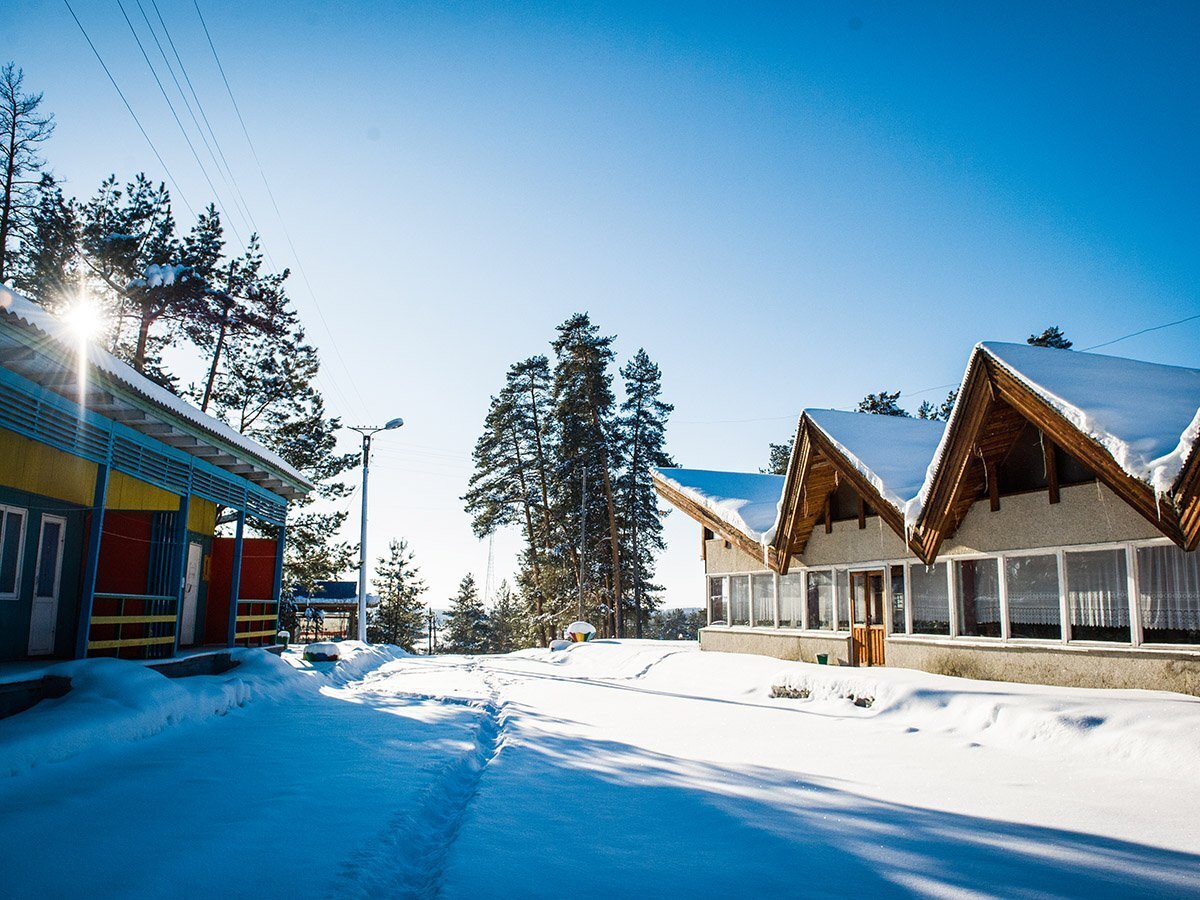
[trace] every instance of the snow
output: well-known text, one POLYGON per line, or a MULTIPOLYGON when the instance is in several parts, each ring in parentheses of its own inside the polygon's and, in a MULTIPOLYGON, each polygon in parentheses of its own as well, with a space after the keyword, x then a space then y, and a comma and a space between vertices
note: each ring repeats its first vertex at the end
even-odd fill
POLYGON ((923 483, 930 459, 939 445, 945 426, 943 422, 902 417, 823 409, 807 409, 802 413, 832 441, 847 460, 873 485, 883 498, 897 509, 903 511, 906 502, 917 495, 923 483))
MULTIPOLYGON (((126 364, 93 343, 87 345, 88 360, 91 365, 162 409, 174 414, 287 476, 297 483, 311 489, 312 485, 301 473, 272 451, 218 419, 201 412, 181 398, 151 381, 126 364)), ((0 284, 0 312, 40 332, 72 356, 79 352, 79 342, 66 325, 34 302, 0 284)))
POLYGON ((782 498, 784 476, 659 467, 656 471, 662 480, 730 526, 762 545, 769 544, 775 534, 782 498))
POLYGON ((304 892, 315 896, 484 897, 759 896, 1200 897, 1200 834, 1193 809, 1200 787, 1200 699, 1159 692, 1072 689, 969 681, 898 669, 846 669, 699 651, 693 643, 598 640, 558 651, 528 650, 505 656, 415 657, 391 648, 340 642, 341 663, 306 664, 296 652, 237 651, 240 666, 224 674, 170 681, 135 663, 102 659, 69 664, 77 689, 0 723, 0 844, 6 848, 6 895, 163 897, 194 877, 214 896, 294 895, 297 884, 263 864, 285 846, 300 862, 304 892), (772 698, 785 685, 808 699, 772 698), (137 866, 113 847, 138 847, 137 866), (69 834, 70 853, 49 835, 69 834))
POLYGON ((186 265, 152 264, 146 267, 143 278, 135 279, 130 283, 131 287, 155 288, 174 285, 179 278, 188 268, 186 265))

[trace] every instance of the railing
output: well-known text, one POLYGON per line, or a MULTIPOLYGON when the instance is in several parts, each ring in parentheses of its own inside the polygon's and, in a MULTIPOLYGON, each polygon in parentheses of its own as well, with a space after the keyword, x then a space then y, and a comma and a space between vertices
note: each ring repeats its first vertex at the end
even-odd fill
POLYGON ((176 607, 177 600, 175 596, 104 593, 95 593, 88 645, 89 654, 93 651, 114 651, 119 656, 127 649, 140 647, 142 655, 148 658, 171 655, 174 648, 177 616, 176 607))
POLYGON ((250 599, 239 599, 238 604, 238 613, 236 617, 235 643, 244 641, 249 645, 261 645, 265 643, 273 643, 277 632, 278 604, 272 600, 250 599), (262 627, 270 624, 267 628, 262 627))

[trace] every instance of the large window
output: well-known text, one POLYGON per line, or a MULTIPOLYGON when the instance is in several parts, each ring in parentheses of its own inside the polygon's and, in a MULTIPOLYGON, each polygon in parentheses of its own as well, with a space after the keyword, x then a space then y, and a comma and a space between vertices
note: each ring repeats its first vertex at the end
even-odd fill
POLYGON ((906 633, 904 567, 900 565, 892 565, 890 571, 891 618, 892 616, 891 633, 896 634, 906 633))
POLYGON ((723 623, 727 625, 725 605, 725 579, 721 577, 710 577, 709 582, 709 623, 723 623))
POLYGON ((0 598, 14 599, 20 590, 20 580, 24 533, 25 511, 9 507, 0 507, 0 598))
POLYGON ((1009 609, 1010 635, 1016 638, 1062 639, 1060 590, 1056 555, 1010 556, 1005 563, 1006 585, 1009 609))
POLYGON ((1070 614, 1072 640, 1131 642, 1131 637, 1126 555, 1123 549, 1067 552, 1065 556, 1068 605, 1070 614))
POLYGON ((730 591, 729 602, 730 609, 729 613, 731 625, 750 625, 750 594, 749 577, 744 575, 729 577, 729 587, 730 591))
POLYGON ((998 560, 994 559, 961 560, 956 562, 956 597, 958 617, 958 633, 965 636, 1001 637, 1001 623, 999 593, 999 573, 998 560))
POLYGON ((769 573, 751 575, 754 626, 775 627, 775 614, 774 575, 769 573))
POLYGON ((949 595, 945 562, 929 567, 919 564, 912 565, 909 570, 911 601, 913 605, 913 632, 919 634, 950 635, 949 616, 949 595))
POLYGON ((850 593, 849 574, 847 570, 835 570, 837 605, 837 628, 842 631, 850 630, 850 593))
POLYGON ((831 630, 833 626, 834 584, 832 571, 810 571, 807 576, 808 628, 818 630, 831 630))
POLYGON ((1148 643, 1200 643, 1200 551, 1184 552, 1174 545, 1138 548, 1137 555, 1139 602, 1144 641, 1148 643))
POLYGON ((778 577, 779 598, 779 626, 789 628, 802 628, 802 608, 804 600, 803 589, 803 575, 799 573, 792 573, 778 577))

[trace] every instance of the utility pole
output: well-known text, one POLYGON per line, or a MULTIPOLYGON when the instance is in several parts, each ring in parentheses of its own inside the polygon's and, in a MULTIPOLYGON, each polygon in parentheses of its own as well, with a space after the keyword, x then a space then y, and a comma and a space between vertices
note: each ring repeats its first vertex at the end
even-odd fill
POLYGON ((428 637, 427 655, 432 655, 434 638, 434 612, 431 605, 427 609, 428 637))
POLYGON ((587 509, 586 498, 587 470, 585 465, 582 472, 581 495, 581 517, 578 590, 578 620, 583 622, 584 612, 584 583, 586 536, 586 523, 587 509))
POLYGON ((358 589, 357 606, 357 640, 366 643, 366 606, 367 554, 368 488, 369 458, 371 439, 374 433, 401 427, 404 423, 402 418, 394 418, 382 426, 351 426, 351 430, 359 432, 362 437, 362 456, 363 472, 358 589))

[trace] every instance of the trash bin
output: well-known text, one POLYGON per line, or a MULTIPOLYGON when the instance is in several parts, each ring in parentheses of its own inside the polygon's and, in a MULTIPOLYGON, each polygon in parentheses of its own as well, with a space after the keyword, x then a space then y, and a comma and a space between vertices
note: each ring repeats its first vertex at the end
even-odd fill
POLYGON ((816 658, 818 665, 828 665, 828 654, 817 654, 816 658))

